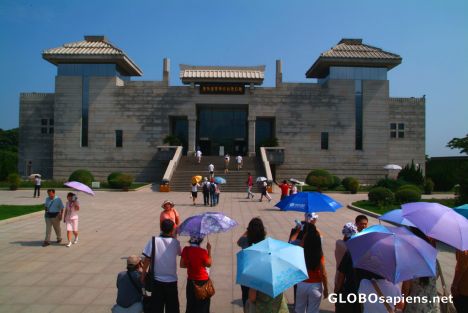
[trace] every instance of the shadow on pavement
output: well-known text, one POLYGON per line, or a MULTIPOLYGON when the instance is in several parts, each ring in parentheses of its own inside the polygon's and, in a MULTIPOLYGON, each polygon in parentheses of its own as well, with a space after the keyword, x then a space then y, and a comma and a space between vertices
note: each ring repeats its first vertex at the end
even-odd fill
POLYGON ((12 244, 23 246, 31 247, 35 246, 40 247, 42 246, 43 241, 14 241, 9 243, 12 244))

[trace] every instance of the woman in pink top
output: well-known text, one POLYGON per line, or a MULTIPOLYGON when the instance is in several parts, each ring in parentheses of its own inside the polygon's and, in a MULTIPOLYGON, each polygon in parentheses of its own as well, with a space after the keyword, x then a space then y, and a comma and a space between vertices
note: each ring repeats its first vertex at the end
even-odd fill
POLYGON ((163 210, 160 215, 160 222, 161 224, 164 220, 169 219, 173 221, 175 225, 175 227, 179 226, 180 222, 180 219, 179 214, 174 207, 174 203, 172 202, 173 201, 165 200, 161 206, 163 210))
POLYGON ((66 223, 68 243, 65 247, 70 247, 72 243, 71 239, 73 231, 75 238, 73 244, 78 243, 78 212, 80 207, 79 205, 77 196, 73 193, 67 193, 67 200, 63 222, 66 223))

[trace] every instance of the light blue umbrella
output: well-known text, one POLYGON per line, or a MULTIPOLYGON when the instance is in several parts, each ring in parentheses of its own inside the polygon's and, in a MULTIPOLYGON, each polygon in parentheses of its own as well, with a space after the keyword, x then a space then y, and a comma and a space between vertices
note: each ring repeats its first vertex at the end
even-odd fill
POLYGON ((454 212, 455 211, 461 215, 468 219, 468 204, 465 204, 454 208, 454 212))
POLYGON ((303 248, 281 241, 269 237, 264 240, 248 248, 244 249, 237 253, 237 272, 236 283, 258 290, 272 297, 275 297, 295 284, 308 278, 305 262, 303 248))
POLYGON ((415 225, 411 222, 402 216, 402 210, 400 209, 397 209, 390 211, 380 216, 378 219, 383 221, 392 222, 400 225, 409 226, 415 227, 415 225))
POLYGON ((225 179, 221 177, 215 177, 214 179, 215 183, 220 184, 226 184, 226 179, 225 179))
POLYGON ((437 250, 430 245, 425 241, 412 233, 407 229, 403 227, 388 227, 381 225, 374 225, 353 236, 353 237, 345 243, 352 257, 354 267, 364 269, 370 271, 379 275, 394 283, 395 283, 419 277, 433 277, 436 273, 436 260, 437 250))
POLYGON ((283 211, 296 211, 309 213, 314 212, 334 212, 340 208, 344 206, 332 198, 324 194, 317 192, 298 192, 298 193, 288 196, 281 201, 274 205, 279 208, 283 211))

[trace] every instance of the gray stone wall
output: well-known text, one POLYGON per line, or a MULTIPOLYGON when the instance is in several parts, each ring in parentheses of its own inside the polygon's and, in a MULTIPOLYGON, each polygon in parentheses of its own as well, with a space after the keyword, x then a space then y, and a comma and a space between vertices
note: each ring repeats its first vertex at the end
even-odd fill
POLYGON ((47 124, 47 134, 41 133, 41 120, 45 119, 49 120, 54 118, 54 94, 48 93, 20 93, 19 138, 18 171, 21 176, 28 176, 28 163, 31 162, 31 174, 36 173, 41 174, 43 178, 49 179, 53 177, 53 134, 49 134, 49 127, 47 124))

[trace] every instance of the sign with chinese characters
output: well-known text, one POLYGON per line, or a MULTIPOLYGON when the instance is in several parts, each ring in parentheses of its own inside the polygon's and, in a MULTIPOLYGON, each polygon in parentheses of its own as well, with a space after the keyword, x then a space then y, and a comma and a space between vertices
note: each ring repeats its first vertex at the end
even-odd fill
POLYGON ((245 93, 245 86, 243 85, 232 85, 212 84, 202 84, 204 85, 200 85, 200 94, 225 94, 240 95, 245 93))

